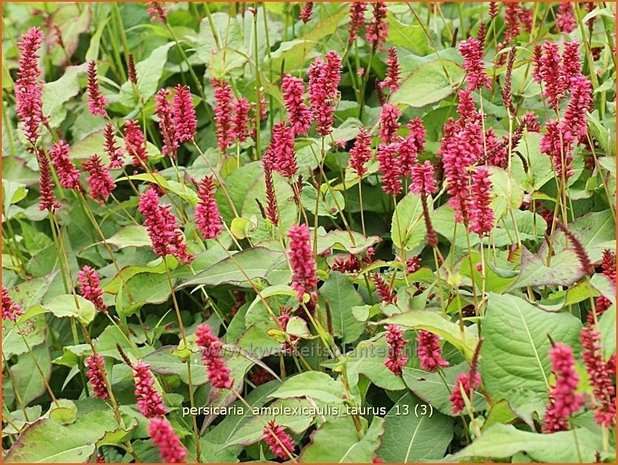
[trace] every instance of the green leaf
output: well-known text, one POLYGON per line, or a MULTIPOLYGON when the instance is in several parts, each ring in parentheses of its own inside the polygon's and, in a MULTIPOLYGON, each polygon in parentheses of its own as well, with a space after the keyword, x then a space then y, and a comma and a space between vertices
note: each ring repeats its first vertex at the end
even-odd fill
POLYGON ((602 211, 589 213, 577 219, 568 225, 572 233, 576 235, 586 250, 587 253, 593 263, 600 261, 604 249, 616 250, 616 224, 611 211, 607 209, 602 211))
POLYGON ((87 463, 96 449, 96 443, 105 436, 107 432, 115 431, 118 427, 111 410, 96 410, 85 413, 80 413, 76 421, 68 426, 52 419, 41 419, 27 427, 9 450, 5 458, 5 462, 10 463, 26 462, 35 463, 87 463))
MULTIPOLYGON (((392 218, 391 227, 391 236, 394 244, 398 249, 412 250, 423 244, 426 238, 426 228, 424 223, 422 205, 420 197, 412 193, 408 193, 398 204, 392 218)), ((430 215, 433 208, 428 205, 430 215)))
POLYGON ((9 385, 15 389, 15 396, 20 399, 20 403, 27 405, 34 400, 46 392, 46 384, 51 375, 51 361, 48 347, 40 345, 28 353, 25 353, 19 356, 17 363, 10 368, 11 380, 13 384, 9 385))
POLYGON ((520 168, 522 173, 521 178, 516 177, 522 184, 526 191, 531 192, 537 191, 556 176, 552 164, 551 159, 546 155, 540 152, 540 142, 542 135, 537 132, 525 132, 521 140, 517 146, 517 150, 523 155, 526 161, 527 169, 524 173, 523 165, 518 157, 513 157, 514 167, 515 171, 520 168))
MULTIPOLYGON (((159 81, 162 75, 167 59, 169 49, 174 46, 174 42, 169 42, 152 51, 149 57, 139 62, 135 66, 137 77, 137 82, 136 86, 140 96, 145 101, 154 95, 159 87, 159 81)), ((138 97, 135 93, 132 83, 128 81, 122 85, 119 96, 120 103, 128 107, 132 107, 138 104, 138 97)))
POLYGON ((462 80, 464 73, 461 67, 453 61, 447 60, 434 60, 422 64, 403 79, 400 87, 391 97, 391 103, 397 105, 402 104, 417 108, 441 101, 453 93, 462 80))
MULTIPOLYGON (((416 368, 404 367, 402 372, 402 376, 406 386, 420 399, 425 402, 432 405, 436 410, 445 415, 450 416, 454 416, 452 412, 452 405, 449 399, 452 391, 454 388, 457 375, 466 372, 469 368, 469 364, 465 362, 457 365, 447 367, 442 370, 443 378, 438 372, 431 373, 416 368)), ((472 400, 473 408, 475 412, 486 410, 486 402, 484 396, 478 391, 476 391, 472 400)))
POLYGON ((453 419, 434 411, 430 410, 430 407, 408 392, 398 400, 385 417, 384 427, 385 431, 378 454, 386 463, 407 463, 441 459, 453 437, 453 419))
POLYGON ((262 247, 255 247, 234 254, 232 258, 227 257, 180 285, 179 288, 202 285, 213 286, 224 284, 230 284, 248 287, 247 277, 253 280, 260 278, 266 279, 271 284, 284 284, 290 281, 290 273, 288 263, 283 253, 262 247))
POLYGON ((447 341, 460 350, 467 360, 471 360, 479 338, 468 328, 464 327, 462 331, 459 325, 446 319, 438 313, 428 309, 420 311, 415 310, 397 314, 380 322, 381 326, 388 324, 395 324, 403 326, 407 328, 416 330, 421 329, 429 331, 439 336, 447 341))
POLYGON ((579 428, 575 431, 565 431, 549 434, 540 434, 519 430, 511 425, 496 424, 483 433, 481 437, 461 451, 450 457, 448 461, 459 461, 466 458, 507 459, 520 452, 525 452, 530 460, 539 462, 560 463, 579 463, 594 462, 597 451, 602 450, 602 441, 600 435, 584 428, 579 428))
POLYGON ((394 45, 399 46, 417 55, 427 55, 433 51, 429 45, 426 35, 421 25, 411 24, 406 24, 398 20, 396 16, 389 11, 387 21, 389 26, 388 33, 388 42, 394 45))
POLYGON ((616 304, 614 303, 610 308, 605 311, 599 320, 599 327, 601 334, 601 338, 603 345, 604 359, 608 359, 616 353, 616 304))
POLYGON ((380 236, 372 236, 366 237, 359 233, 354 231, 348 232, 340 230, 333 230, 326 233, 322 228, 318 228, 318 254, 323 253, 330 249, 344 251, 354 255, 365 253, 367 249, 381 241, 380 236))
POLYGON ((572 248, 563 250, 551 258, 550 267, 545 266, 545 259, 539 255, 530 253, 526 248, 523 247, 521 257, 521 267, 519 275, 514 283, 510 287, 511 290, 531 286, 538 286, 557 285, 568 286, 580 279, 583 275, 579 261, 575 252, 572 248))
POLYGON ((2 351, 4 356, 8 358, 14 355, 22 354, 35 347, 41 344, 45 341, 47 332, 47 324, 44 314, 37 314, 30 318, 24 319, 27 315, 22 316, 18 321, 19 327, 9 320, 4 320, 2 324, 2 351))
POLYGON ((49 116, 49 123, 52 128, 58 128, 67 115, 67 111, 63 105, 80 92, 79 76, 86 73, 87 63, 77 66, 72 66, 66 69, 65 73, 57 80, 44 85, 42 98, 43 102, 43 113, 49 116))
POLYGON ((132 224, 124 227, 117 231, 117 232, 105 241, 116 250, 120 250, 127 247, 134 247, 151 246, 151 241, 146 230, 145 226, 132 224))
POLYGON ((344 343, 354 342, 363 332, 365 327, 364 323, 357 321, 352 312, 352 307, 362 305, 363 301, 360 295, 346 276, 347 275, 337 272, 332 272, 327 280, 320 289, 320 295, 327 303, 329 307, 334 334, 342 339, 344 343))
POLYGON ((327 420, 318 430, 311 434, 311 442, 303 451, 299 458, 301 463, 367 463, 371 462, 380 444, 380 439, 384 432, 384 419, 374 415, 371 425, 360 439, 351 416, 345 415, 327 420))
POLYGON ((535 307, 523 299, 512 295, 502 295, 490 293, 488 298, 487 311, 483 324, 484 343, 481 349, 481 373, 484 385, 493 399, 508 398, 509 391, 518 388, 524 388, 530 391, 543 393, 547 391, 550 371, 549 351, 551 347, 549 336, 556 342, 561 342, 576 347, 581 326, 579 319, 568 313, 547 313, 535 307))
POLYGON ((75 318, 83 324, 87 325, 94 320, 96 312, 94 305, 89 301, 78 295, 64 294, 53 298, 42 306, 43 311, 51 313, 58 318, 75 318))
POLYGON ((286 379, 278 389, 270 397, 283 398, 306 397, 329 403, 339 403, 343 402, 344 392, 342 384, 334 379, 326 373, 313 371, 297 374, 286 379))

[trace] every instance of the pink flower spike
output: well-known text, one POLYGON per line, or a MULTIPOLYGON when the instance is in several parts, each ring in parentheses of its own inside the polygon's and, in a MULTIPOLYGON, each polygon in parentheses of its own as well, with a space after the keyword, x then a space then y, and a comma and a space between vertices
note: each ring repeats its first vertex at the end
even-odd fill
POLYGON ((383 144, 389 144, 395 141, 396 137, 396 133, 399 128, 399 119, 401 115, 401 112, 398 107, 389 103, 385 103, 382 107, 380 117, 380 124, 379 135, 383 144))
POLYGON ((60 207, 60 203, 56 200, 54 193, 54 187, 52 181, 49 161, 42 149, 37 149, 36 154, 39 167, 39 173, 40 177, 39 184, 39 193, 40 197, 39 202, 39 210, 42 211, 47 210, 51 213, 60 207))
POLYGON ((233 385, 233 381, 230 377, 230 373, 229 369, 223 361, 222 352, 223 345, 219 339, 212 331, 211 327, 207 324, 199 324, 195 330, 196 343, 201 349, 201 354, 203 362, 207 368, 208 373, 208 377, 213 387, 220 389, 230 389, 233 385))
POLYGON ((397 376, 402 376, 402 368, 406 366, 408 359, 408 357, 404 354, 405 348, 409 341, 403 338, 404 331, 397 325, 388 325, 386 328, 386 340, 388 347, 388 356, 384 363, 387 368, 394 374, 397 376))
POLYGON ((429 331, 419 330, 417 337, 417 356, 418 354, 421 369, 431 372, 435 372, 439 368, 443 368, 449 366, 449 362, 442 358, 442 350, 439 344, 439 337, 429 331))
POLYGON ((288 74, 283 79, 281 85, 285 107, 288 112, 288 116, 291 127, 295 135, 306 134, 311 124, 311 110, 304 104, 304 84, 302 79, 294 77, 288 74))
POLYGON ((179 145, 177 140, 176 127, 173 116, 173 111, 172 106, 169 100, 170 91, 166 89, 160 89, 155 96, 155 112, 159 120, 158 122, 159 130, 163 140, 163 144, 161 151, 163 154, 174 158, 179 145))
POLYGON ((60 181, 61 186, 66 189, 80 190, 81 188, 79 183, 80 173, 71 160, 69 156, 70 147, 65 141, 61 140, 54 144, 49 152, 52 162, 60 181))
POLYGON ((159 449, 161 459, 166 463, 184 463, 187 452, 167 419, 163 417, 159 418, 152 418, 148 425, 148 432, 152 441, 159 449))
POLYGON ((294 136, 291 128, 287 126, 284 121, 273 124, 271 143, 266 151, 264 155, 264 162, 268 167, 289 179, 295 176, 298 170, 294 148, 294 136))
POLYGON ((313 119, 316 123, 316 130, 320 135, 325 136, 331 133, 334 119, 334 113, 338 98, 338 88, 340 80, 341 66, 341 58, 335 51, 331 51, 326 54, 324 62, 319 56, 310 66, 308 71, 309 77, 309 98, 311 106, 311 111, 313 119))
POLYGON ((234 99, 230 85, 223 80, 213 79, 212 84, 214 89, 215 107, 214 111, 215 115, 216 132, 219 149, 224 151, 231 146, 233 138, 232 130, 233 100, 234 99))
POLYGON ((37 28, 31 28, 22 37, 18 45, 20 52, 18 70, 17 74, 18 78, 15 82, 15 96, 16 102, 15 111, 22 124, 22 129, 28 142, 34 147, 40 134, 40 125, 47 121, 42 111, 42 100, 43 84, 42 73, 38 65, 39 56, 37 53, 44 39, 43 33, 37 28))
POLYGON ((125 122, 125 146, 126 150, 133 160, 132 161, 133 166, 141 166, 146 163, 148 156, 146 149, 146 139, 137 121, 133 120, 129 120, 125 122))
POLYGON ((562 2, 559 4, 558 11, 556 17, 556 24, 560 32, 565 33, 569 33, 573 31, 577 28, 577 23, 574 15, 573 6, 571 2, 562 2))
POLYGON ((234 117, 232 123, 232 137, 241 143, 246 141, 249 136, 249 117, 250 103, 246 98, 242 97, 237 99, 234 105, 234 117))
POLYGON ((5 320, 15 321, 15 320, 24 313, 20 310, 20 306, 16 303, 13 300, 10 296, 6 287, 2 286, 2 319, 5 320))
POLYGON ((470 218, 469 230, 481 236, 488 234, 493 229, 493 211, 490 205, 492 184, 489 177, 489 173, 485 167, 479 167, 472 176, 470 218))
POLYGON ((151 21, 158 22, 165 24, 167 23, 167 10, 163 2, 146 2, 146 6, 148 7, 147 12, 151 19, 151 21))
POLYGON ((371 43, 374 51, 379 49, 386 40, 388 35, 388 24, 386 20, 388 9, 386 2, 376 2, 372 4, 373 12, 373 19, 371 23, 366 26, 366 40, 371 43))
POLYGON ((471 372, 460 373, 457 377, 450 398, 453 414, 460 414, 465 408, 465 404, 464 393, 468 400, 472 401, 476 389, 480 386, 481 380, 480 374, 475 370, 471 372))
POLYGON ((305 292, 314 299, 318 281, 316 273, 316 263, 310 243, 310 236, 308 227, 304 224, 291 226, 288 232, 289 243, 288 255, 293 274, 291 287, 297 292, 297 298, 299 302, 303 302, 305 292))
POLYGON ((103 313, 107 312, 107 307, 102 298, 103 292, 100 286, 100 277, 96 270, 88 266, 84 266, 78 273, 79 294, 83 296, 87 300, 94 304, 95 308, 99 311, 103 313))
POLYGON ((96 62, 92 60, 88 62, 88 83, 87 87, 89 99, 88 104, 89 110, 92 115, 106 116, 107 114, 105 109, 108 104, 107 100, 101 92, 99 84, 97 79, 96 62))
POLYGON ((155 188, 151 187, 143 194, 140 197, 138 208, 139 212, 145 217, 145 225, 151 240, 153 249, 156 254, 163 257, 169 254, 173 255, 184 263, 189 263, 194 259, 193 255, 188 253, 186 244, 182 233, 179 228, 177 220, 171 211, 171 205, 160 206, 160 198, 155 188))
POLYGON ((90 173, 87 181, 89 185, 91 197, 102 204, 106 201, 113 190, 115 189, 116 185, 108 170, 101 161, 100 157, 96 154, 93 154, 82 166, 90 173))
POLYGON ((388 194, 395 196, 401 193, 403 188, 401 178, 401 165, 396 157, 398 145, 394 144, 383 145, 383 144, 379 146, 377 153, 377 159, 380 171, 382 174, 381 182, 383 191, 388 194))
POLYGON ((151 418, 163 416, 167 413, 167 409, 164 404, 161 396, 155 386, 155 381, 149 366, 142 361, 138 361, 133 366, 134 371, 133 375, 135 383, 135 394, 140 411, 146 418, 151 418))
POLYGON ((411 178, 410 191, 418 195, 424 195, 428 196, 434 193, 437 189, 436 182, 434 178, 434 170, 433 166, 429 160, 427 160, 422 164, 413 165, 411 178))
POLYGON ((348 43, 351 44, 356 40, 360 31, 364 24, 364 18, 366 10, 366 3, 362 2, 351 2, 349 13, 350 17, 348 35, 348 43))
POLYGON ((273 453, 280 459, 289 459, 295 448, 294 440, 287 434, 282 426, 276 424, 274 419, 268 422, 267 426, 264 427, 263 432, 263 438, 271 451, 273 453))
POLYGON ((195 136, 197 124, 196 114, 193 105, 191 93, 189 87, 185 85, 178 84, 175 89, 173 104, 173 116, 176 133, 177 143, 181 144, 192 139, 195 136))
POLYGON ((379 274, 375 273, 371 277, 376 287, 376 291, 381 301, 387 304, 392 304, 396 303, 397 296, 390 287, 379 274))
POLYGON ((401 81, 400 74, 400 68, 396 48, 389 48, 387 60, 386 59, 387 69, 385 79, 379 84, 381 88, 388 88, 392 94, 393 93, 398 90, 401 81))
POLYGON ((198 187, 198 194, 199 200, 195 210, 195 214, 196 224, 202 235, 206 239, 215 239, 223 229, 222 220, 215 198, 215 186, 211 176, 206 176, 200 183, 198 187))
POLYGON ((488 75, 486 74, 483 59, 484 52, 482 44, 478 39, 472 37, 460 43, 459 50, 464 59, 463 67, 466 72, 466 80, 470 90, 474 90, 481 89, 482 87, 491 88, 491 82, 488 75))
POLYGON ((124 156, 123 152, 121 148, 117 146, 115 137, 115 133, 114 128, 112 123, 107 123, 105 127, 103 132, 104 136, 104 152, 109 156, 109 161, 108 168, 113 169, 122 167, 124 164, 124 156))
POLYGON ((372 156, 371 143, 371 136, 364 127, 361 127, 352 148, 349 153, 350 154, 349 163, 350 166, 358 176, 362 178, 367 172, 366 164, 370 161, 372 156))
POLYGON ((594 419, 597 423, 607 428, 615 427, 616 421, 616 390, 612 378, 615 374, 613 368, 609 366, 603 359, 603 350, 601 342, 601 333, 588 324, 580 331, 580 339, 582 346, 582 356, 593 390, 595 405, 594 419))
POLYGON ((547 433, 568 430, 569 426, 568 421, 571 415, 577 412, 583 404, 583 395, 575 393, 579 382, 579 376, 575 370, 575 361, 573 355, 573 350, 567 345, 561 343, 557 343, 549 352, 553 372, 556 378, 555 384, 550 393, 550 402, 545 413, 544 420, 543 431, 547 433))
POLYGON ((88 382, 91 386, 94 397, 104 400, 109 399, 109 395, 105 381, 104 373, 105 367, 105 360, 100 354, 94 354, 85 359, 85 365, 88 369, 87 374, 88 382))
POLYGON ((308 23, 311 18, 313 11, 314 6, 314 2, 306 2, 302 9, 300 13, 299 18, 304 23, 308 23))

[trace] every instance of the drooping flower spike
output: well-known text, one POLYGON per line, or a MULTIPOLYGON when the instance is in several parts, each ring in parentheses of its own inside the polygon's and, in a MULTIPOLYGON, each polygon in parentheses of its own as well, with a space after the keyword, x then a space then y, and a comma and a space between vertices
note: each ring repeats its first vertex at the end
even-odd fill
POLYGON ((153 443, 158 447, 161 458, 165 463, 184 463, 187 452, 167 419, 163 417, 153 418, 149 421, 148 428, 148 432, 153 443))

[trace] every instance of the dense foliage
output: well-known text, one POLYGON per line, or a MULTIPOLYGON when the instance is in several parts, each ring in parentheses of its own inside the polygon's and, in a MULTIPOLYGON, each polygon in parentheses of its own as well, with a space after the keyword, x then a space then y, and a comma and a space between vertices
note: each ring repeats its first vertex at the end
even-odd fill
POLYGON ((3 3, 2 263, 3 445, 5 462, 231 462, 246 461, 341 462, 497 461, 582 462, 615 461, 615 191, 615 5, 603 3, 147 3, 3 3))

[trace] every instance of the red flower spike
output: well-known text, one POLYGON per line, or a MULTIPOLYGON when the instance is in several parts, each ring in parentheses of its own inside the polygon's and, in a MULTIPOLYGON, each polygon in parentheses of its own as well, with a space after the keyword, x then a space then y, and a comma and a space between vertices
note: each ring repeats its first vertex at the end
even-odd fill
POLYGON ((575 393, 579 382, 579 376, 575 370, 575 362, 572 349, 568 346, 561 343, 557 343, 550 351, 550 355, 552 370, 556 378, 555 384, 550 393, 550 402, 546 410, 544 418, 543 432, 548 433, 570 429, 568 421, 571 415, 577 412, 583 404, 583 395, 575 393))
POLYGON ((77 278, 79 286, 79 294, 83 296, 87 300, 94 304, 95 308, 99 311, 104 313, 107 312, 107 307, 102 298, 103 292, 100 286, 100 277, 96 270, 88 266, 84 266, 80 271, 77 278))
POLYGON ((159 449, 161 459, 166 463, 184 463, 187 452, 180 440, 175 434, 171 425, 166 418, 154 418, 149 421, 148 432, 152 441, 159 449))
POLYGON ((397 376, 401 376, 403 367, 407 364, 408 358, 404 353, 405 348, 409 341, 403 338, 404 331, 397 325, 388 325, 386 328, 386 340, 388 347, 388 356, 384 363, 387 368, 394 374, 397 376))
POLYGON ((302 303, 305 292, 314 298, 318 282, 316 272, 316 264, 310 244, 310 236, 308 226, 304 225, 295 225, 290 228, 288 232, 288 237, 290 240, 288 250, 288 255, 293 274, 291 287, 297 292, 297 299, 302 303))
POLYGON ((105 365, 105 360, 100 354, 94 354, 85 359, 85 365, 88 369, 87 373, 88 382, 91 386, 94 397, 104 400, 109 399, 109 395, 105 381, 104 373, 105 365))
POLYGON ((87 89, 89 98, 88 103, 89 110, 92 115, 106 116, 107 114, 105 109, 108 104, 107 100, 101 92, 99 84, 97 79, 96 62, 92 60, 88 62, 88 80, 87 89))
POLYGON ((349 164, 350 166, 358 176, 362 178, 366 174, 367 170, 365 165, 370 161, 372 156, 371 145, 371 136, 364 127, 361 127, 353 146, 349 153, 350 153, 349 164))
POLYGON ((206 176, 200 183, 198 187, 198 196, 199 200, 195 210, 195 218, 196 224, 202 235, 206 239, 213 239, 217 237, 223 229, 222 220, 215 198, 215 186, 211 176, 206 176))
POLYGON ((149 366, 141 361, 137 361, 133 366, 134 371, 133 375, 135 383, 135 394, 140 412, 147 418, 161 417, 167 413, 167 409, 164 404, 161 396, 155 387, 155 381, 149 366))
POLYGON ((69 156, 70 147, 65 141, 61 140, 53 145, 49 153, 52 163, 60 181, 61 186, 66 189, 81 190, 81 187, 79 183, 80 173, 71 160, 69 156))
POLYGON ((267 426, 264 427, 263 432, 263 438, 271 451, 273 453, 280 459, 289 459, 295 448, 294 440, 287 434, 282 426, 276 424, 274 419, 268 422, 267 426))
POLYGON ((208 377, 213 387, 220 389, 230 389, 233 385, 233 381, 230 377, 230 371, 223 360, 222 353, 223 345, 217 336, 212 331, 211 327, 206 324, 199 324, 195 331, 196 343, 201 349, 201 354, 203 362, 207 368, 208 377))
POLYGON ((115 189, 116 185, 108 170, 101 161, 100 157, 96 154, 94 154, 81 166, 88 171, 89 175, 87 182, 90 188, 90 196, 101 204, 102 204, 106 201, 113 190, 115 189))
POLYGON ((175 89, 173 104, 173 121, 174 121, 177 143, 181 144, 192 139, 195 136, 197 124, 196 114, 193 105, 191 93, 189 87, 185 85, 178 84, 175 89))
POLYGON ((21 311, 20 306, 16 303, 13 300, 10 296, 6 287, 2 286, 2 319, 5 320, 15 321, 15 320, 24 313, 21 311))
POLYGON ((146 139, 137 121, 133 120, 129 120, 125 122, 125 147, 127 152, 132 158, 132 165, 138 167, 146 163, 148 156, 146 149, 146 139))
POLYGON ((294 77, 288 74, 283 78, 281 86, 283 93, 283 98, 286 110, 288 111, 288 116, 291 128, 295 135, 299 135, 306 134, 310 127, 311 123, 311 110, 304 104, 304 84, 302 79, 294 77))
POLYGON ((417 337, 417 355, 419 358, 420 368, 426 371, 434 372, 439 368, 443 368, 449 366, 449 362, 442 358, 442 350, 439 344, 439 337, 429 331, 419 330, 417 337))

